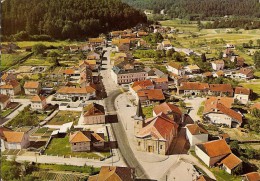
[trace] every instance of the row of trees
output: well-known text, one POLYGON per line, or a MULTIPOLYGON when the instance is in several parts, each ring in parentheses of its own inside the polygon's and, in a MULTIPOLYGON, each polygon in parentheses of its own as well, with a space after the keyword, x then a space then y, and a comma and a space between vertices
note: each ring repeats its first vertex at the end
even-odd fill
POLYGON ((96 36, 102 33, 108 32, 112 30, 129 28, 141 23, 146 22, 146 16, 141 12, 118 0, 87 0, 89 1, 81 0, 28 0, 10 0, 2 2, 1 10, 2 14, 2 35, 7 36, 14 35, 24 30, 29 35, 47 35, 57 39, 81 39, 92 36, 96 36))
POLYGON ((222 17, 226 15, 243 16, 256 17, 260 17, 260 4, 258 0, 239 0, 239 4, 237 0, 159 0, 161 1, 155 0, 123 0, 123 2, 126 2, 133 6, 137 8, 153 10, 154 13, 159 13, 163 8, 167 14, 173 18, 183 18, 188 17, 192 20, 199 18, 200 19, 209 19, 212 17, 222 17))

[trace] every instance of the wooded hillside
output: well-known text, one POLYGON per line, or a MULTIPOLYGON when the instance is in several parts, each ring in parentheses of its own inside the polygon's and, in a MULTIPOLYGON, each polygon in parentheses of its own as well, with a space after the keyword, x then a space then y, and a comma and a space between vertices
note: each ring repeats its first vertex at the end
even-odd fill
POLYGON ((125 3, 123 3, 119 0, 5 0, 2 4, 1 8, 2 16, 2 32, 3 36, 8 36, 16 34, 24 30, 29 35, 48 35, 57 39, 80 39, 92 36, 95 36, 101 33, 105 33, 112 30, 129 28, 139 23, 146 22, 146 18, 144 14, 125 3))

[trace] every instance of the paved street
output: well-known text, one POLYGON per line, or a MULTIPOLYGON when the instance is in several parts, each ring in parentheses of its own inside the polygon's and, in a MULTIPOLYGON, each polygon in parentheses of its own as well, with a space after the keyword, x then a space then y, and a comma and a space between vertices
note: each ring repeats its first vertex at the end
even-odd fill
POLYGON ((189 115, 195 122, 199 120, 201 120, 201 119, 197 114, 197 113, 202 102, 205 101, 206 98, 196 97, 197 98, 185 99, 185 103, 190 105, 187 105, 187 107, 191 107, 189 114, 189 115))

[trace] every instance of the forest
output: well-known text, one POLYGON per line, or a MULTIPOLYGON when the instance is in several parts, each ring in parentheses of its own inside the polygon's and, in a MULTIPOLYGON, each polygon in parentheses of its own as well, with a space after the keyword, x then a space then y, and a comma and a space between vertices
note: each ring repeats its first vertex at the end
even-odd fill
POLYGON ((43 0, 6 0, 1 3, 2 21, 2 34, 4 39, 15 37, 22 40, 40 37, 47 39, 50 37, 56 39, 84 39, 88 37, 93 37, 98 35, 101 33, 106 33, 112 30, 124 29, 132 27, 140 23, 145 23, 147 20, 145 15, 141 11, 137 10, 125 3, 123 3, 119 0, 43 0))
POLYGON ((198 18, 201 20, 211 20, 215 17, 222 17, 227 15, 238 16, 254 17, 259 18, 260 16, 260 4, 258 0, 159 0, 161 1, 155 0, 121 0, 127 3, 134 7, 141 9, 146 9, 153 10, 154 13, 159 13, 163 8, 165 11, 171 18, 188 18, 191 20, 197 20, 198 18))

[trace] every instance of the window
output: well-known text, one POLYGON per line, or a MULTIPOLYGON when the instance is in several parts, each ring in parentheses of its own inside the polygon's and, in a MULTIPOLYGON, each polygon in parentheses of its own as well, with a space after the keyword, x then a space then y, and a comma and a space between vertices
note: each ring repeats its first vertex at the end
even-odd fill
POLYGON ((138 146, 142 145, 141 144, 141 142, 138 142, 138 146))
POLYGON ((160 145, 160 149, 163 149, 163 145, 160 145))

